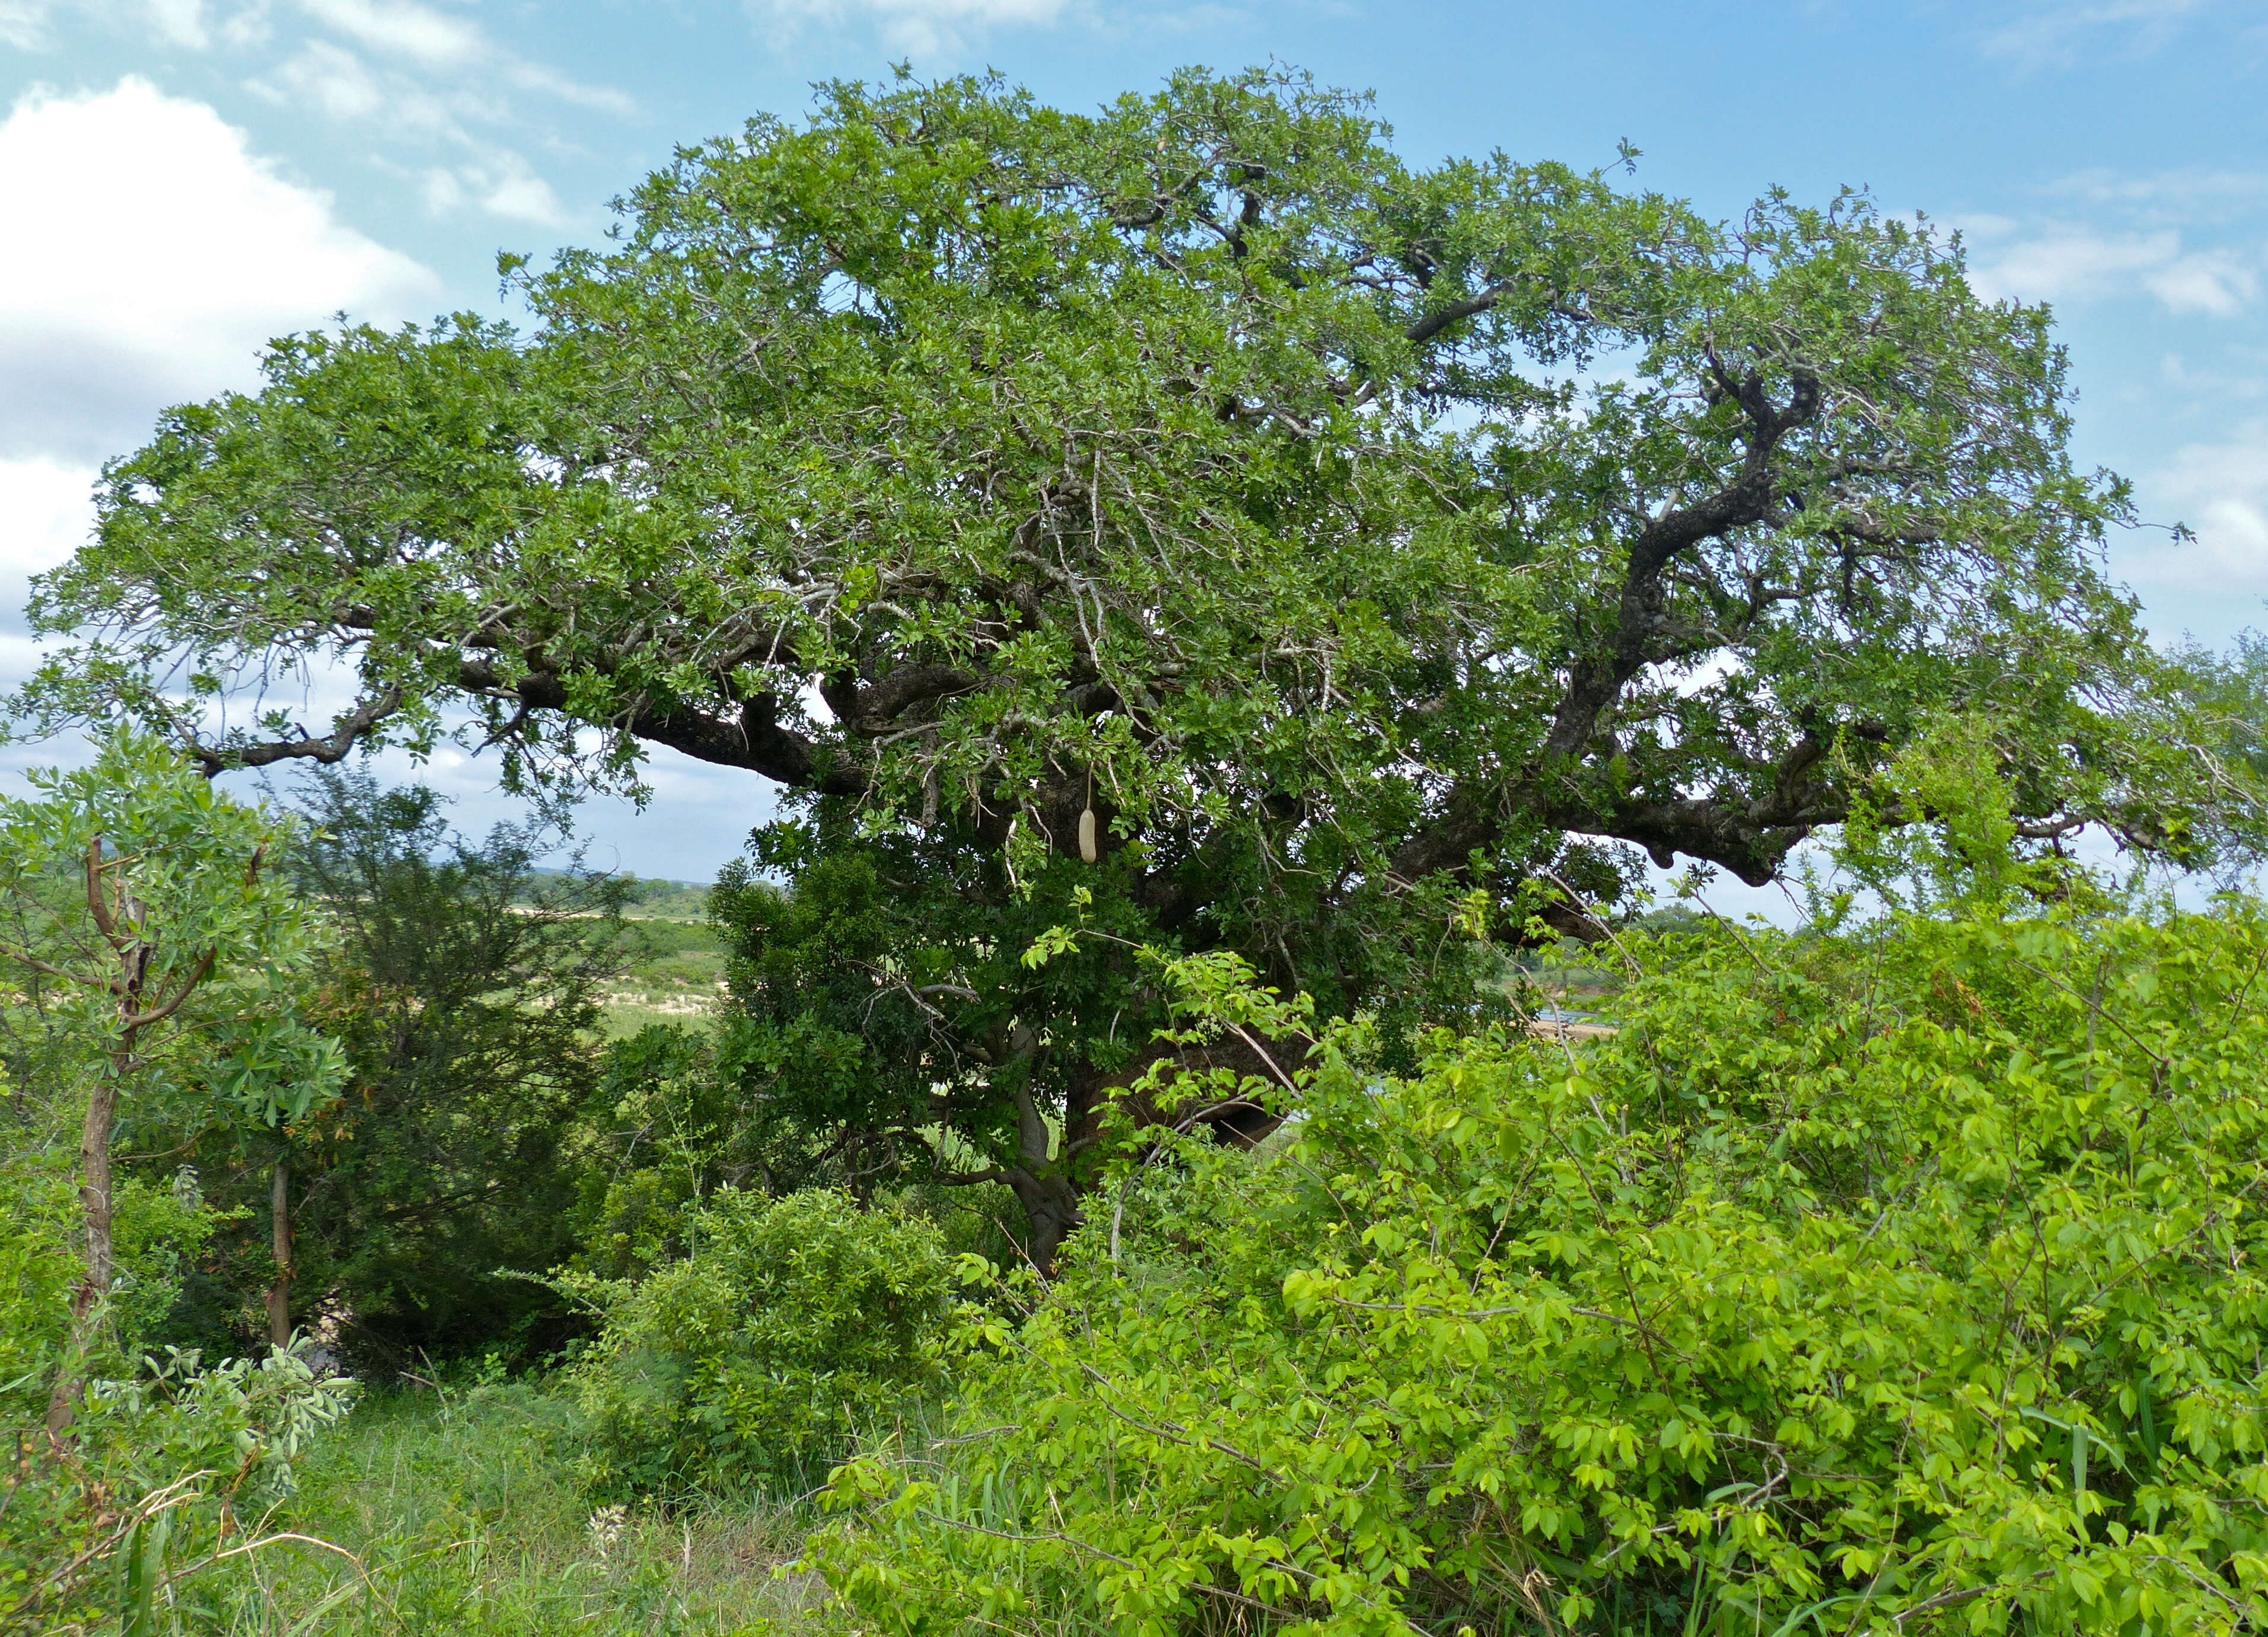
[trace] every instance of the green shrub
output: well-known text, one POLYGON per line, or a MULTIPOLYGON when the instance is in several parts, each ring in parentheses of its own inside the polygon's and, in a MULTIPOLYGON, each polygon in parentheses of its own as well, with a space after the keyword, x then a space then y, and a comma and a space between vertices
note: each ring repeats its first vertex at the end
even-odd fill
POLYGON ((809 1487, 845 1449, 854 1432, 896 1415, 934 1381, 947 1304, 950 1264, 934 1228, 920 1218, 863 1209, 842 1192, 813 1190, 776 1199, 726 1190, 687 1219, 692 1253, 635 1284, 582 1285, 607 1306, 606 1331, 578 1368, 581 1398, 595 1434, 590 1476, 600 1489, 672 1493, 769 1482, 809 1487))
POLYGON ((71 1243, 80 1206, 66 1165, 35 1155, 11 1155, 0 1163, 0 1187, 6 1188, 11 1200, 0 1217, 0 1412, 11 1421, 33 1419, 43 1411, 55 1369, 61 1363, 69 1331, 70 1288, 83 1269, 71 1243))
POLYGON ((1123 1209, 1094 1210, 1055 1286, 1021 1322, 975 1324, 951 1442, 861 1457, 837 1474, 833 1500, 852 1514, 816 1543, 819 1560, 870 1631, 1372 1633, 1545 1631, 1755 1633, 1992 1631, 2155 1633, 2261 1629, 2268 1590, 2268 914, 2235 903, 2209 916, 1970 915, 1841 937, 1731 932, 1628 940, 1637 974, 1612 1004, 1619 1033, 1583 1045, 1517 1035, 1437 1041, 1418 1075, 1378 1080, 1354 1067, 1348 1030, 1329 1036, 1299 1099, 1305 1117, 1256 1156, 1184 1143, 1122 1176, 1123 1209))
MULTIPOLYGON (((72 1292, 85 1268, 76 1242, 83 1213, 68 1155, 30 1147, 0 1156, 0 1195, 8 1204, 0 1215, 0 1429, 38 1419, 67 1350, 72 1292)), ((88 1368, 116 1375, 130 1372, 153 1338, 166 1332, 189 1265, 223 1219, 202 1202, 187 1175, 163 1187, 129 1177, 117 1184, 114 1200, 116 1268, 89 1340, 88 1368)))
POLYGON ((173 1351, 124 1380, 89 1383, 67 1439, 57 1444, 36 1428, 16 1429, 9 1469, 0 1481, 0 1630, 74 1631, 99 1611, 114 1612, 122 1633, 156 1633, 156 1610, 176 1604, 185 1583, 221 1560, 217 1553, 258 1551, 281 1543, 261 1527, 272 1506, 292 1489, 294 1468, 317 1434, 345 1415, 357 1385, 344 1377, 320 1375, 310 1366, 304 1340, 258 1360, 241 1358, 206 1367, 195 1353, 173 1351))

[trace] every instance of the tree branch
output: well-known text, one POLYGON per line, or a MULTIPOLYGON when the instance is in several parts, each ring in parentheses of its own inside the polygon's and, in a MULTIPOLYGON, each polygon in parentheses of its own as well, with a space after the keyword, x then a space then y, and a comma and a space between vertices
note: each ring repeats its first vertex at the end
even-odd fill
POLYGON ((1739 474, 1732 483, 1700 501, 1654 518, 1631 542, 1609 651, 1578 663, 1543 747, 1547 757, 1572 756, 1590 739, 1605 708, 1639 671, 1659 658, 1651 641, 1666 617, 1661 571, 1679 553, 1767 516, 1775 493, 1771 455, 1787 432, 1814 417, 1820 405, 1820 388, 1815 376, 1798 371, 1787 409, 1773 409, 1759 376, 1752 373, 1735 383, 1720 372, 1730 395, 1737 396, 1751 424, 1739 474))
MULTIPOLYGON (((701 761, 755 771, 778 783, 830 794, 858 795, 868 788, 865 776, 841 764, 823 765, 816 741, 777 723, 777 696, 766 689, 743 701, 736 719, 728 720, 689 705, 659 705, 645 700, 630 706, 617 722, 634 737, 665 745, 701 761)), ((489 660, 468 659, 460 664, 458 684, 468 691, 492 697, 505 694, 527 710, 568 711, 566 687, 556 671, 535 670, 507 686, 489 660)))
POLYGON ((980 685, 980 677, 954 667, 931 664, 915 664, 902 667, 871 684, 859 684, 855 679, 822 685, 822 695, 848 730, 873 737, 888 732, 900 716, 915 705, 934 698, 971 690, 980 685))
POLYGON ((122 1020, 122 1027, 131 1029, 138 1029, 156 1023, 173 1014, 210 973, 217 959, 217 950, 208 949, 168 999, 148 1010, 126 1014, 122 1020))
POLYGON ((116 979, 96 979, 56 967, 32 955, 29 951, 14 945, 0 944, 0 954, 39 973, 85 988, 96 988, 113 994, 123 994, 123 985, 116 979))
POLYGON ((1489 286, 1476 297, 1454 304, 1415 322, 1404 330, 1405 340, 1414 345, 1423 344, 1453 325, 1491 310, 1496 306, 1508 285, 1498 284, 1489 286))
POLYGON ((378 724, 398 712, 402 698, 399 684, 389 684, 374 696, 361 702, 353 711, 334 719, 333 732, 324 736, 211 748, 188 738, 184 747, 209 778, 232 770, 268 766, 289 759, 309 758, 323 765, 333 765, 344 758, 378 724))

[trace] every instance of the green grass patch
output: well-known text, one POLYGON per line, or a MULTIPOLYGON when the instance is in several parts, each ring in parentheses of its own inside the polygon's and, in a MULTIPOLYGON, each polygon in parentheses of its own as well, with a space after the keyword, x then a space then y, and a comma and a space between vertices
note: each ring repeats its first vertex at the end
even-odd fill
POLYGON ((799 1636, 821 1631, 815 1611, 825 1592, 816 1578, 784 1574, 799 1550, 805 1521, 792 1503, 756 1499, 682 1511, 595 1508, 576 1479, 585 1440, 572 1403, 547 1387, 508 1383, 446 1392, 389 1393, 371 1397, 306 1458, 298 1493, 257 1523, 258 1534, 293 1533, 331 1546, 282 1540, 206 1571, 175 1588, 176 1629, 238 1637, 466 1633, 490 1637, 543 1637, 565 1631, 600 1637, 799 1636))

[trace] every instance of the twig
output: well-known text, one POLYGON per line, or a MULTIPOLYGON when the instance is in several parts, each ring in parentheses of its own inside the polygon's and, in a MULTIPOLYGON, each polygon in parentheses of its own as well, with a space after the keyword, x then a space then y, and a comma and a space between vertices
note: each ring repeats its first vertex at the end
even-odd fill
POLYGON ((1601 930, 1614 945, 1634 977, 1644 977, 1643 969, 1606 920, 1593 909, 1581 895, 1578 893, 1555 872, 1547 867, 1539 866, 1538 873, 1565 894, 1573 906, 1601 930))

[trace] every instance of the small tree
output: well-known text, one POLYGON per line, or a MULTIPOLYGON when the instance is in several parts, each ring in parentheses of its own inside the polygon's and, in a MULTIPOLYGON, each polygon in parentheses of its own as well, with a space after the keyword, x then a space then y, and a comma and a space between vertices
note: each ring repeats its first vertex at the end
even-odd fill
POLYGON ((51 1394, 47 1424, 57 1434, 68 1425, 90 1338, 114 1278, 112 1147, 123 1107, 131 1117, 193 1080, 237 1118, 296 1119, 334 1095, 342 1075, 338 1048, 297 1021, 293 983, 315 946, 306 911, 273 866, 289 832, 272 815, 222 794, 182 756, 150 736, 122 731, 106 741, 90 768, 33 773, 34 798, 0 801, 0 891, 15 912, 0 955, 61 989, 53 1014, 88 1065, 90 1077, 78 1151, 85 1263, 71 1299, 71 1338, 51 1394))
POLYGON ((297 1268, 307 1298, 334 1297, 352 1313, 355 1339, 394 1359, 486 1347, 560 1317, 553 1298, 538 1284, 499 1280, 497 1268, 541 1269, 565 1260, 573 1250, 578 1158, 575 1123, 601 1080, 599 994, 624 958, 624 881, 580 870, 540 874, 536 862, 568 838, 545 822, 499 826, 479 843, 451 831, 441 800, 423 786, 382 789, 366 774, 324 770, 297 790, 296 807, 315 832, 290 866, 298 889, 329 912, 337 933, 316 1014, 350 1062, 352 1093, 335 1112, 291 1133, 287 1148, 306 1181, 297 1222, 297 1268))

